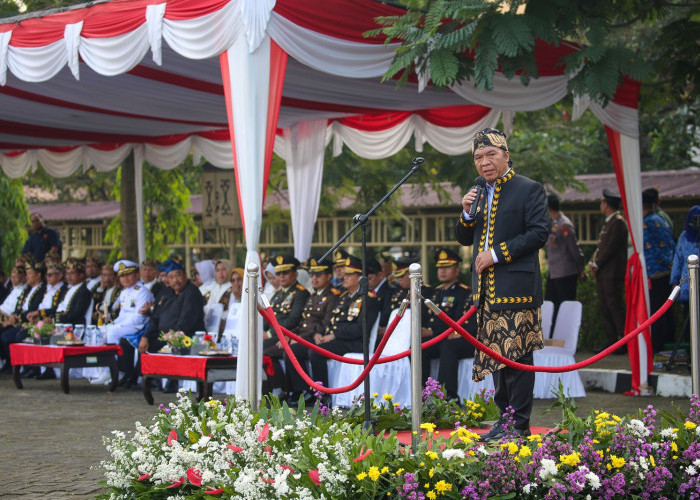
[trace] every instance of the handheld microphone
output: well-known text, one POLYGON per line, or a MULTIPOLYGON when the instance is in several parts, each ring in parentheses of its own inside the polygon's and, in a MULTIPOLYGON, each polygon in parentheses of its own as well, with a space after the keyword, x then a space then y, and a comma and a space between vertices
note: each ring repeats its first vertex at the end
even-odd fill
POLYGON ((486 182, 485 177, 479 176, 475 178, 476 197, 475 201, 471 205, 469 213, 468 212, 469 217, 473 219, 476 215, 477 209, 480 202, 481 197, 485 190, 486 182))

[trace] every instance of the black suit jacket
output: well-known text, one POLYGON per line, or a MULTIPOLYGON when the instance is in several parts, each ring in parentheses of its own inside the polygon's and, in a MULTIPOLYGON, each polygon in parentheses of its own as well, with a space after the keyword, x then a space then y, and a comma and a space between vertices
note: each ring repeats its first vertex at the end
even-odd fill
POLYGON ((496 181, 490 216, 488 218, 486 199, 480 204, 475 220, 467 221, 462 215, 456 227, 456 237, 458 242, 465 246, 474 245, 472 264, 472 297, 475 305, 485 299, 491 310, 522 309, 538 307, 542 304, 542 287, 538 252, 546 243, 550 230, 551 220, 548 214, 545 190, 541 184, 530 179, 516 174, 512 168, 496 181), (485 270, 480 277, 475 271, 474 262, 478 253, 483 249, 488 227, 489 237, 488 247, 496 252, 498 263, 485 270))
POLYGON ((166 332, 171 329, 182 331, 187 335, 191 336, 196 331, 204 331, 204 308, 205 302, 200 290, 188 280, 186 285, 178 296, 169 286, 160 296, 150 320, 146 334, 150 341, 157 341, 161 332, 166 332))
POLYGON ((85 324, 85 315, 92 299, 92 293, 88 288, 84 281, 78 288, 71 298, 65 311, 55 313, 55 323, 81 324, 85 324))
POLYGON ((38 310, 40 304, 46 291, 46 283, 42 282, 38 287, 33 295, 32 294, 26 311, 22 309, 24 302, 31 292, 31 288, 27 286, 21 295, 17 305, 17 313, 21 322, 28 322, 27 313, 38 310))

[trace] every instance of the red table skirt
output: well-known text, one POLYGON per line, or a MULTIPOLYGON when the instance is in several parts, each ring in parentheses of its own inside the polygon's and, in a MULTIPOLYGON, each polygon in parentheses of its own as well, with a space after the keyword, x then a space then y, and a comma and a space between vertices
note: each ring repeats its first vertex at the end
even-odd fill
POLYGON ((122 348, 117 345, 87 346, 68 346, 46 345, 39 345, 19 343, 10 344, 10 351, 11 363, 14 367, 15 365, 38 364, 63 363, 66 357, 86 354, 93 354, 113 351, 120 356, 122 355, 122 348))
MULTIPOLYGON (((145 353, 141 355, 141 370, 143 375, 155 374, 167 376, 173 376, 190 377, 205 380, 208 361, 213 358, 205 356, 172 355, 168 354, 152 353, 145 353)), ((274 375, 274 371, 272 360, 269 356, 263 356, 263 367, 265 371, 269 376, 274 375)), ((225 359, 235 357, 223 357, 225 359)), ((222 357, 217 357, 217 359, 221 359, 222 357)))

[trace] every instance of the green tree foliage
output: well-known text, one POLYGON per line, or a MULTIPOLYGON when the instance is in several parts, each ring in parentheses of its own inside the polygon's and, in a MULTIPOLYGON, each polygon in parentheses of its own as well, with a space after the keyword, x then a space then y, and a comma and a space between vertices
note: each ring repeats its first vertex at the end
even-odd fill
POLYGON ((0 173, 0 212, 5 222, 0 233, 0 269, 9 272, 18 256, 27 237, 27 228, 29 224, 29 211, 24 196, 22 181, 18 179, 11 179, 0 173))
MULTIPOLYGON (((193 243, 199 229, 194 221, 194 216, 186 211, 190 206, 190 190, 185 184, 184 180, 190 174, 185 174, 186 165, 181 165, 171 170, 162 170, 144 163, 143 174, 143 200, 144 206, 146 251, 149 258, 163 259, 167 258, 169 254, 168 244, 179 243, 182 235, 186 233, 193 243)), ((110 254, 109 259, 114 261, 120 257, 121 230, 120 225, 121 221, 119 213, 109 224, 105 237, 105 241, 113 244, 114 248, 110 254)), ((116 173, 116 182, 112 195, 118 200, 120 199, 120 188, 121 166, 116 173)))

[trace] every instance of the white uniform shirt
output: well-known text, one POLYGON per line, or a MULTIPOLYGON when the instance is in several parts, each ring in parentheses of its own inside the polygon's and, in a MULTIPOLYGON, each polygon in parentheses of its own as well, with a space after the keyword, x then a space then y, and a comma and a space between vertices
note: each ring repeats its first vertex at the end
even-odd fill
POLYGON ((14 313, 18 301, 20 296, 26 287, 26 283, 22 283, 17 286, 13 288, 0 306, 1 311, 8 315, 14 313))
POLYGON ((206 305, 214 304, 218 303, 225 292, 231 288, 231 283, 229 282, 223 284, 219 284, 215 281, 209 288, 209 292, 210 294, 206 305))
POLYGON ((40 283, 31 288, 31 289, 27 295, 22 305, 21 311, 28 311, 30 302, 37 290, 41 285, 43 283, 40 283))
POLYGON ((148 315, 139 313, 139 310, 143 308, 146 303, 153 302, 154 298, 150 291, 146 288, 142 282, 138 281, 134 286, 123 290, 117 300, 120 306, 119 316, 115 320, 113 324, 123 326, 130 326, 139 329, 143 327, 148 320, 148 315))
POLYGON ((83 283, 80 283, 76 285, 69 285, 63 299, 57 306, 56 312, 65 312, 67 309, 70 302, 72 298, 83 283))
POLYGON ((87 286, 90 291, 93 292, 101 285, 101 279, 99 276, 95 278, 87 278, 86 283, 87 286))
POLYGON ((46 291, 38 308, 40 310, 51 309, 53 305, 53 299, 55 295, 65 283, 60 282, 55 285, 48 285, 47 283, 46 291))

